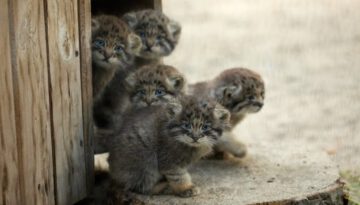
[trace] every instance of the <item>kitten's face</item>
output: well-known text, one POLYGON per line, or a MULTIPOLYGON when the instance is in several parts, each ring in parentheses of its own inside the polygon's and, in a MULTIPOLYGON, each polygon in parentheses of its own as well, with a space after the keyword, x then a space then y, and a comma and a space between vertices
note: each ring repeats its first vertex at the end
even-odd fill
POLYGON ((178 41, 180 35, 181 29, 180 25, 176 22, 171 20, 162 13, 163 12, 152 10, 142 10, 144 11, 132 12, 128 13, 124 15, 124 18, 135 32, 135 33, 141 37, 143 45, 139 54, 139 57, 149 59, 157 59, 161 57, 169 55, 174 49, 178 41))
POLYGON ((220 103, 230 111, 232 115, 239 114, 255 113, 261 110, 264 102, 265 92, 264 82, 259 75, 250 70, 240 68, 242 69, 230 69, 225 71, 221 74, 217 80, 219 83, 215 91, 215 95, 219 103, 220 103))
POLYGON ((132 107, 138 108, 156 105, 162 105, 167 103, 173 100, 178 96, 184 92, 185 82, 184 77, 174 68, 170 66, 162 65, 152 65, 148 66, 145 66, 141 68, 127 77, 126 81, 132 107))
POLYGON ((201 146, 212 147, 216 142, 222 134, 223 130, 227 128, 229 123, 230 114, 227 110, 217 103, 209 100, 200 100, 193 97, 189 97, 180 100, 180 104, 175 105, 169 104, 170 109, 172 114, 170 117, 171 121, 169 123, 167 127, 169 130, 169 136, 178 141, 192 147, 199 147, 201 146))
POLYGON ((141 47, 141 40, 138 36, 131 32, 126 23, 120 19, 116 17, 112 16, 98 16, 92 20, 92 59, 94 63, 101 67, 106 68, 123 68, 128 66, 132 64, 135 56, 139 51, 141 47))

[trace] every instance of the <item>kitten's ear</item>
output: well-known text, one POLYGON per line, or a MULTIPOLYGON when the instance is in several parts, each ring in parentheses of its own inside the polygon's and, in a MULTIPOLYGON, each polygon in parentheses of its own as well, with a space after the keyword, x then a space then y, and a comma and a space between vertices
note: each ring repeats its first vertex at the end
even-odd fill
POLYGON ((134 28, 137 24, 138 23, 137 16, 135 12, 130 12, 126 14, 123 17, 123 18, 128 25, 132 28, 134 28))
POLYGON ((174 101, 167 104, 167 114, 170 116, 174 116, 179 114, 182 110, 182 105, 178 102, 176 101, 174 101))
POLYGON ((92 34, 94 34, 98 31, 100 27, 100 23, 97 19, 93 18, 91 21, 91 28, 92 34))
POLYGON ((215 118, 226 124, 229 124, 230 123, 230 119, 231 115, 229 111, 225 108, 224 107, 217 103, 214 109, 214 114, 215 118))
POLYGON ((234 86, 236 85, 231 85, 229 86, 223 86, 216 88, 214 92, 212 93, 212 97, 221 98, 223 98, 227 96, 230 97, 234 95, 238 95, 242 90, 242 86, 240 85, 234 86))
POLYGON ((174 76, 169 76, 171 77, 167 78, 167 82, 170 87, 175 90, 178 91, 182 90, 185 86, 185 80, 183 76, 181 75, 176 75, 174 76))
POLYGON ((131 90, 135 87, 136 83, 136 73, 132 73, 128 75, 125 80, 125 87, 127 90, 131 90))
POLYGON ((179 38, 181 33, 181 26, 180 24, 176 22, 171 20, 168 24, 167 27, 170 35, 173 40, 178 41, 179 38))
POLYGON ((130 35, 129 33, 128 39, 128 43, 130 52, 132 52, 134 54, 138 54, 140 52, 142 45, 142 41, 140 37, 133 33, 131 33, 130 35))

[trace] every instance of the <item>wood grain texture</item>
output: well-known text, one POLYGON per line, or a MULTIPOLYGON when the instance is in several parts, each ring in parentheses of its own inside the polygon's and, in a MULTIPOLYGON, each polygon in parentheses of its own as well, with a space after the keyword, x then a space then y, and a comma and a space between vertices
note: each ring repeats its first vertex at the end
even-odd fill
POLYGON ((0 101, 0 204, 4 205, 21 204, 19 181, 19 165, 17 149, 15 118, 14 97, 13 95, 11 58, 10 53, 10 37, 8 11, 8 2, 3 1, 0 7, 0 32, 2 36, 0 40, 0 49, 2 52, 0 56, 0 62, 3 64, 0 67, 0 91, 2 98, 0 101))
POLYGON ((91 52, 91 0, 78 0, 79 16, 79 24, 80 32, 79 30, 80 40, 80 59, 81 77, 82 99, 83 122, 84 134, 84 145, 86 165, 87 187, 87 193, 90 194, 91 193, 94 181, 94 162, 93 139, 93 133, 92 110, 92 85, 91 52))
POLYGON ((54 142, 56 171, 56 175, 55 179, 56 183, 56 203, 59 205, 67 205, 75 203, 86 196, 86 172, 83 133, 84 135, 83 125, 80 63, 79 48, 78 7, 78 1, 73 1, 52 0, 47 2, 47 28, 49 53, 50 83, 52 107, 52 113, 54 132, 54 142))
POLYGON ((53 180, 53 169, 51 137, 51 127, 49 99, 47 62, 46 43, 46 36, 44 16, 44 6, 43 1, 23 0, 9 0, 10 31, 12 52, 12 64, 16 128, 18 155, 20 161, 19 172, 20 191, 23 198, 22 204, 31 205, 50 205, 55 203, 54 199, 53 180))

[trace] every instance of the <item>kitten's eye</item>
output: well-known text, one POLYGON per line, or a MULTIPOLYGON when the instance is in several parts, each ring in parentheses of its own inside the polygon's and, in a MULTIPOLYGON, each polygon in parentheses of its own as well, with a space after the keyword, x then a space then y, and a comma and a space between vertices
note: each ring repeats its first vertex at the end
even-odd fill
POLYGON ((206 131, 210 130, 210 125, 208 124, 203 124, 201 129, 203 130, 201 131, 206 131))
POLYGON ((249 101, 251 101, 255 100, 255 97, 251 95, 252 96, 249 96, 247 97, 249 101))
POLYGON ((162 89, 156 89, 155 91, 155 95, 159 97, 160 97, 165 95, 165 91, 162 89))
POLYGON ((114 51, 118 53, 122 52, 124 50, 123 47, 118 45, 119 46, 115 46, 114 49, 114 51))
POLYGON ((140 32, 139 35, 141 38, 145 38, 146 37, 145 32, 140 32))
POLYGON ((191 125, 189 122, 186 122, 182 124, 182 127, 187 130, 190 130, 192 126, 191 125))
POLYGON ((146 93, 147 92, 143 89, 139 89, 141 90, 137 90, 137 94, 141 95, 145 95, 146 93))
POLYGON ((105 41, 100 39, 96 39, 94 42, 94 44, 98 47, 104 47, 105 45, 105 41))
POLYGON ((263 90, 260 95, 261 95, 263 98, 265 94, 263 90))

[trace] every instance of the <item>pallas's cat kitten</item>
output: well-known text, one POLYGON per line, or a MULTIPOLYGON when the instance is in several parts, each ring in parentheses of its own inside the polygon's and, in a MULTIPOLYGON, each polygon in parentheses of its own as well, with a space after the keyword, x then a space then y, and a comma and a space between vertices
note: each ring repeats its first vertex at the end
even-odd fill
MULTIPOLYGON (((197 83, 189 86, 189 92, 192 94, 205 94, 217 100, 223 106, 231 112, 231 127, 234 127, 243 120, 246 115, 260 111, 264 103, 265 91, 264 82, 259 74, 251 70, 243 68, 234 68, 232 69, 228 69, 224 71, 214 79, 209 81, 197 83)), ((215 150, 218 151, 220 156, 222 152, 229 153, 237 157, 242 157, 246 155, 246 146, 237 140, 235 136, 230 132, 224 132, 223 137, 219 141, 215 147, 215 150)))
POLYGON ((135 54, 138 54, 142 46, 140 37, 133 33, 126 23, 118 17, 107 15, 101 15, 92 18, 92 45, 91 43, 92 52, 93 85, 93 95, 96 101, 98 100, 102 94, 104 89, 113 78, 116 72, 120 70, 127 70, 133 63, 135 54))
POLYGON ((97 143, 101 149, 96 150, 96 153, 107 151, 106 145, 110 139, 106 137, 108 132, 112 132, 119 127, 127 116, 126 112, 131 112, 132 110, 150 106, 166 104, 176 98, 180 95, 185 93, 185 80, 182 74, 174 67, 167 65, 153 64, 155 65, 147 65, 142 67, 138 70, 128 75, 122 84, 112 84, 108 87, 106 92, 108 92, 112 89, 114 93, 118 93, 121 89, 122 92, 118 95, 114 94, 112 98, 108 98, 102 106, 98 106, 94 112, 96 117, 95 121, 100 128, 101 128, 95 136, 97 143), (104 134, 99 132, 106 130, 104 134))
POLYGON ((114 136, 114 140, 111 146, 109 159, 110 171, 111 176, 123 191, 127 191, 145 194, 161 194, 165 190, 169 191, 173 194, 184 197, 189 197, 199 193, 199 189, 193 184, 190 176, 187 170, 188 166, 210 152, 213 146, 221 135, 224 129, 228 126, 230 114, 226 109, 214 101, 201 99, 190 96, 184 96, 175 101, 163 106, 156 106, 144 107, 129 114, 121 129, 114 136))
POLYGON ((181 28, 180 24, 173 20, 168 18, 165 14, 160 11, 148 9, 134 12, 130 12, 124 15, 123 18, 134 31, 138 35, 142 38, 142 46, 138 56, 136 60, 136 63, 138 66, 151 63, 158 62, 160 58, 166 56, 170 55, 175 48, 179 40, 181 32, 181 28))

